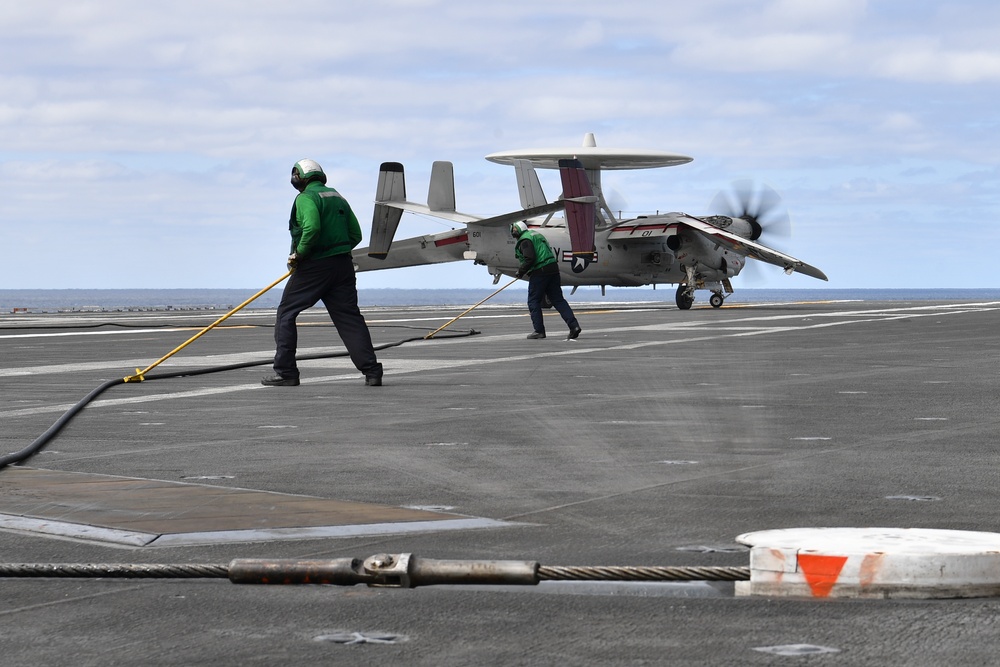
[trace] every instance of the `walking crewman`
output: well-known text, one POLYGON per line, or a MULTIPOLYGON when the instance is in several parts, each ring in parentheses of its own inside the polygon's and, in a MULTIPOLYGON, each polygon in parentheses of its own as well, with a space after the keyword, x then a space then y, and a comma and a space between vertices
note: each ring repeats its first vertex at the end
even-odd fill
POLYGON ((528 275, 528 289, 527 304, 534 331, 526 337, 530 339, 544 339, 546 336, 542 312, 542 300, 546 296, 562 317, 569 328, 567 339, 576 339, 582 330, 571 308, 562 293, 560 275, 556 258, 546 238, 541 233, 528 229, 526 222, 521 221, 511 224, 511 236, 517 240, 515 247, 515 255, 520 265, 516 273, 517 279, 528 275))
POLYGON ((361 242, 362 234, 358 221, 348 202, 334 188, 326 186, 327 177, 318 162, 303 158, 292 167, 291 183, 299 192, 295 199, 290 216, 291 249, 288 264, 292 272, 283 292, 277 311, 274 335, 276 350, 273 367, 274 375, 263 378, 262 384, 268 386, 298 386, 300 382, 296 360, 297 336, 296 319, 301 312, 322 301, 356 368, 364 374, 367 386, 382 386, 383 366, 378 362, 367 325, 359 309, 355 273, 351 250, 361 242))

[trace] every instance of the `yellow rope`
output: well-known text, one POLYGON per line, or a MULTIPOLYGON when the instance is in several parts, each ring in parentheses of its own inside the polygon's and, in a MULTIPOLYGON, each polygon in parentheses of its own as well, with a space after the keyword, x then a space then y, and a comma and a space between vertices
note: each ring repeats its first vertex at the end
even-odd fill
POLYGON ((136 374, 124 377, 124 382, 143 381, 145 374, 155 367, 181 350, 206 333, 220 324, 231 316, 287 278, 291 275, 292 271, 290 270, 266 287, 259 291, 223 316, 208 326, 203 329, 197 334, 143 370, 136 369, 136 374))
POLYGON ((424 336, 424 340, 429 339, 459 319, 466 314, 508 287, 518 281, 516 277, 514 280, 500 288, 482 300, 460 314, 436 330, 424 336))

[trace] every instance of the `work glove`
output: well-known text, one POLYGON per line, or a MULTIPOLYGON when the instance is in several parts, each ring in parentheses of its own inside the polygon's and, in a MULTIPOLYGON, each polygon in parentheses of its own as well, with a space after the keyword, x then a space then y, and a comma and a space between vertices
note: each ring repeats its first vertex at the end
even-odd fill
POLYGON ((515 278, 519 279, 523 278, 526 272, 520 269, 515 273, 515 278))
POLYGON ((297 265, 298 258, 297 257, 297 253, 292 252, 288 257, 286 266, 290 271, 295 269, 297 265))

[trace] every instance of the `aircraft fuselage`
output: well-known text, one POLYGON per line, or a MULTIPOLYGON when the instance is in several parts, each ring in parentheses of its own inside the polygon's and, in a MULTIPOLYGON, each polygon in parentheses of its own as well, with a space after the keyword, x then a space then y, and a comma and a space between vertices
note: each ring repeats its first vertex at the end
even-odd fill
MULTIPOLYGON (((678 232, 672 214, 646 217, 641 224, 600 230, 595 233, 595 253, 589 260, 572 255, 568 229, 561 223, 530 227, 545 236, 557 258, 563 284, 570 286, 640 286, 648 284, 674 284, 687 281, 688 275, 687 266, 694 269, 698 280, 712 284, 739 274, 745 263, 745 257, 716 246, 698 235, 678 232)), ((513 276, 518 268, 514 253, 515 242, 504 229, 470 230, 468 242, 477 263, 486 265, 491 274, 513 276)))

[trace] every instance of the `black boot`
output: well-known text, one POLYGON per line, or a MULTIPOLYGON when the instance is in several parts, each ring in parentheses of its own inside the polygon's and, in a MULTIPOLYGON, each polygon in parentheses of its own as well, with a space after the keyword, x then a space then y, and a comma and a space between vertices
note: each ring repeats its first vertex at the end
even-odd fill
POLYGON ((275 373, 274 375, 262 378, 261 384, 265 386, 297 386, 300 384, 300 380, 296 377, 284 377, 275 373))

